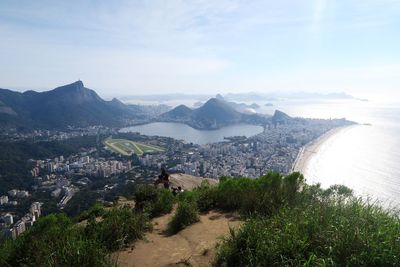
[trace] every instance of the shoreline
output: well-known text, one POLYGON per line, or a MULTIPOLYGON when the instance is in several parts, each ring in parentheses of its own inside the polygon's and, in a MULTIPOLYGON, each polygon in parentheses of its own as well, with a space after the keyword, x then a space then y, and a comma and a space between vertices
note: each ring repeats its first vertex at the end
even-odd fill
POLYGON ((310 142, 302 147, 300 149, 295 160, 292 165, 292 172, 299 172, 303 174, 304 175, 306 168, 307 168, 311 158, 315 155, 323 144, 329 139, 338 133, 345 129, 350 127, 351 125, 349 126, 343 126, 332 129, 323 134, 319 137, 310 142))

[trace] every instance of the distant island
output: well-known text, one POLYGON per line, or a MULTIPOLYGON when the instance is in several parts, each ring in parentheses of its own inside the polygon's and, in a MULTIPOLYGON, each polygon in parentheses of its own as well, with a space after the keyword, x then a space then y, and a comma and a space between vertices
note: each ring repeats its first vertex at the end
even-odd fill
POLYGON ((199 106, 209 99, 214 97, 219 98, 220 95, 224 100, 230 102, 244 102, 267 101, 290 100, 345 100, 368 101, 368 99, 357 97, 343 92, 323 93, 319 93, 292 91, 294 92, 273 92, 263 93, 259 92, 237 93, 217 94, 217 96, 208 94, 165 94, 143 95, 133 95, 120 97, 123 100, 132 100, 155 101, 161 102, 173 100, 187 100, 194 99, 198 101, 195 106, 199 106))

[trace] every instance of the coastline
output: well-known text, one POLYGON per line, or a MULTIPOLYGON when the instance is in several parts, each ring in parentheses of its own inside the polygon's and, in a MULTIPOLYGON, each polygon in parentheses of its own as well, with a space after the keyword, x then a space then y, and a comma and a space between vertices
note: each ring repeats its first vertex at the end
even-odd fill
POLYGON ((311 158, 315 155, 323 144, 329 139, 341 131, 351 126, 342 126, 330 130, 302 147, 301 147, 295 160, 292 166, 292 172, 299 172, 303 174, 305 173, 306 169, 307 168, 311 158))

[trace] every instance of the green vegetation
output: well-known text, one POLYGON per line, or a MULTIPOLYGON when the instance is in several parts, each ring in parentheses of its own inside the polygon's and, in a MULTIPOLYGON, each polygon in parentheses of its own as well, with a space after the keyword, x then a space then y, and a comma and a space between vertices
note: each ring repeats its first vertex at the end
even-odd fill
POLYGON ((201 186, 189 192, 185 192, 178 197, 182 200, 195 201, 200 211, 207 211, 213 209, 219 209, 227 211, 238 211, 245 215, 258 214, 269 215, 274 213, 285 205, 294 204, 299 196, 298 192, 303 184, 303 176, 298 173, 294 173, 285 177, 275 173, 270 173, 257 179, 239 178, 232 178, 222 177, 217 186, 212 186, 205 180, 201 186))
POLYGON ((199 221, 199 215, 197 207, 195 202, 180 201, 178 205, 177 209, 174 215, 168 225, 168 229, 169 233, 174 234, 185 228, 187 226, 199 221))
POLYGON ((138 155, 142 155, 144 153, 152 153, 163 152, 164 150, 163 148, 156 146, 133 141, 124 139, 109 139, 111 138, 104 140, 104 144, 111 150, 122 155, 128 156, 134 154, 138 155))
POLYGON ((137 213, 126 207, 114 208, 107 212, 102 216, 102 220, 97 221, 94 216, 90 217, 85 232, 89 238, 98 242, 109 251, 114 251, 134 241, 142 238, 145 232, 151 228, 148 218, 144 213, 137 213))
POLYGON ((97 203, 88 209, 79 214, 78 218, 76 219, 80 222, 88 219, 94 217, 94 218, 103 216, 105 214, 105 210, 103 205, 99 202, 97 203))
POLYGON ((99 206, 92 208, 88 214, 89 218, 86 226, 79 224, 74 224, 69 218, 62 214, 54 214, 43 217, 30 229, 14 241, 10 240, 6 241, 0 245, 0 266, 63 266, 67 267, 80 266, 115 266, 116 264, 107 254, 118 249, 125 245, 143 237, 145 231, 150 230, 150 224, 148 218, 144 214, 135 212, 128 208, 116 208, 106 211, 99 206), (101 212, 102 217, 94 217, 101 212))
POLYGON ((398 266, 400 253, 400 246, 398 238, 400 233, 399 224, 385 212, 376 207, 364 204, 357 200, 352 200, 347 203, 342 201, 334 203, 315 203, 310 205, 291 208, 284 208, 272 217, 255 217, 246 222, 242 228, 237 232, 232 231, 230 236, 224 242, 220 248, 216 260, 216 266, 231 266, 239 263, 239 266, 280 266, 284 265, 297 266, 398 266))
POLYGON ((170 191, 144 185, 137 188, 133 197, 136 203, 135 210, 126 207, 105 209, 98 203, 80 215, 77 219, 86 221, 76 225, 64 215, 51 215, 43 217, 29 230, 14 241, 7 241, 0 245, 0 266, 112 266, 116 264, 107 254, 143 237, 145 232, 151 229, 149 218, 171 212, 175 201, 178 201, 177 209, 169 225, 170 232, 174 233, 199 220, 199 211, 203 212, 214 209, 239 212, 245 221, 240 229, 231 231, 230 235, 221 241, 214 260, 215 266, 399 266, 400 258, 400 219, 397 213, 387 211, 376 205, 365 202, 353 196, 352 191, 346 187, 337 185, 324 190, 317 185, 310 186, 305 183, 302 175, 298 173, 284 176, 274 173, 270 173, 257 179, 235 178, 221 178, 219 185, 212 186, 206 182, 194 190, 181 193, 175 198, 170 191))
POLYGON ((84 189, 76 193, 72 199, 70 200, 66 206, 63 211, 65 213, 70 217, 77 217, 83 212, 89 209, 95 205, 101 197, 101 195, 91 188, 84 188, 84 189))
POLYGON ((344 186, 336 185, 324 190, 317 186, 310 186, 305 183, 302 174, 294 173, 285 177, 276 173, 270 173, 257 179, 235 178, 221 178, 219 185, 211 186, 206 182, 192 191, 180 194, 178 198, 182 201, 195 202, 200 211, 207 211, 213 209, 218 209, 226 211, 239 211, 245 220, 244 225, 237 231, 231 230, 231 234, 223 240, 218 249, 214 262, 215 266, 399 266, 400 258, 400 219, 397 213, 393 214, 376 205, 365 202, 353 196, 352 191, 344 186))
POLYGON ((249 220, 236 232, 231 230, 231 235, 223 241, 218 251, 215 261, 215 265, 220 266, 398 266, 400 254, 400 221, 398 217, 373 204, 366 203, 352 196, 351 190, 343 186, 334 186, 325 191, 318 186, 310 186, 305 184, 300 174, 295 173, 285 177, 275 174, 269 174, 256 180, 246 181, 242 179, 226 179, 222 181, 217 190, 222 194, 216 199, 217 206, 226 209, 234 208, 243 212, 249 220), (241 194, 247 191, 247 196, 241 194))
POLYGON ((175 199, 171 192, 171 191, 164 189, 160 189, 155 187, 151 185, 140 185, 134 194, 135 206, 135 210, 147 213, 151 218, 159 216, 164 214, 171 213, 175 199))
POLYGON ((83 136, 61 141, 51 141, 47 142, 43 141, 37 142, 29 141, 7 142, 0 142, 0 168, 1 172, 0 187, 0 195, 6 194, 8 190, 15 188, 24 188, 29 189, 33 184, 33 180, 29 172, 29 170, 33 167, 33 163, 27 161, 30 159, 36 159, 53 158, 62 155, 65 157, 78 152, 83 148, 94 147, 96 146, 96 136, 83 136))
POLYGON ((71 220, 64 215, 55 215, 53 214, 42 218, 26 233, 17 238, 15 241, 8 241, 2 244, 0 248, 0 265, 3 266, 113 266, 112 262, 108 260, 106 252, 96 240, 87 238, 82 227, 73 224, 71 220))

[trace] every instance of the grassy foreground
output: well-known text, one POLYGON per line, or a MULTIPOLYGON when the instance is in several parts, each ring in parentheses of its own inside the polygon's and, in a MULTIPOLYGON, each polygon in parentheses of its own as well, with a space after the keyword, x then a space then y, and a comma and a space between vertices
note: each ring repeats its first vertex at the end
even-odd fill
POLYGON ((385 210, 377 205, 364 202, 358 198, 354 197, 350 189, 344 186, 336 185, 324 190, 317 186, 312 186, 305 184, 302 174, 296 173, 284 177, 276 173, 270 173, 257 179, 235 178, 222 178, 217 186, 211 186, 206 183, 191 192, 186 192, 178 197, 195 203, 201 211, 216 209, 230 211, 235 210, 240 212, 246 221, 238 231, 234 231, 220 243, 214 263, 215 266, 400 266, 400 220, 398 214, 385 210))
POLYGON ((257 179, 235 178, 221 178, 219 185, 212 186, 205 182, 199 188, 179 194, 176 198, 167 190, 146 186, 139 187, 133 197, 136 203, 135 209, 123 208, 104 209, 98 205, 82 214, 79 218, 88 220, 86 225, 76 224, 64 215, 50 215, 42 218, 26 233, 14 241, 3 242, 0 246, 0 266, 115 266, 116 264, 107 254, 143 237, 145 232, 150 229, 149 218, 158 216, 171 212, 174 202, 178 201, 178 207, 170 223, 171 232, 175 233, 198 220, 198 213, 214 209, 240 212, 245 222, 241 228, 222 240, 218 248, 214 262, 214 266, 400 266, 400 220, 397 214, 388 212, 376 205, 364 202, 353 196, 351 190, 343 186, 334 186, 326 190, 305 184, 301 174, 294 173, 285 177, 276 173, 270 173, 257 179))

